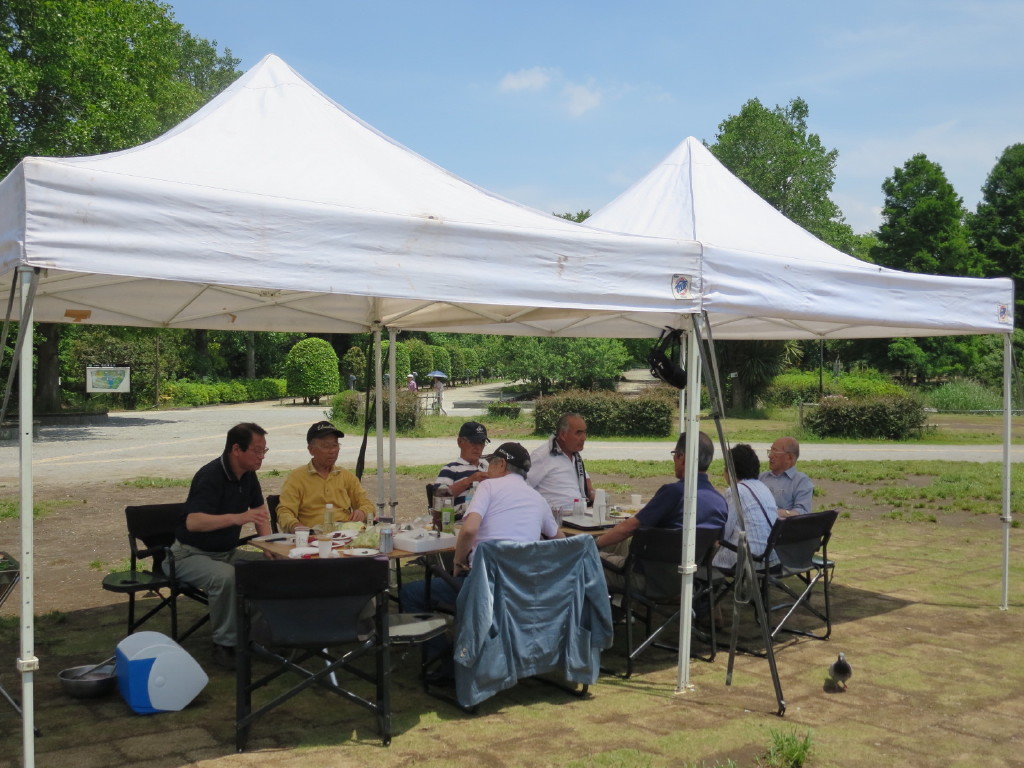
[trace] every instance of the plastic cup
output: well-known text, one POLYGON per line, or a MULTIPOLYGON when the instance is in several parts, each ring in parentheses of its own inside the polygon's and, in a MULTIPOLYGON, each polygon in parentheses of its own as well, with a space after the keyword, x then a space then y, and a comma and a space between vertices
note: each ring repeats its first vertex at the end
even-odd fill
POLYGON ((333 538, 329 535, 318 535, 317 540, 318 554, 321 559, 329 558, 331 554, 333 542, 333 538))
POLYGON ((641 506, 641 494, 631 494, 630 499, 631 506, 638 511, 641 506))
POLYGON ((309 542, 309 537, 310 531, 309 527, 303 526, 296 526, 293 530, 295 537, 295 546, 307 546, 309 542))

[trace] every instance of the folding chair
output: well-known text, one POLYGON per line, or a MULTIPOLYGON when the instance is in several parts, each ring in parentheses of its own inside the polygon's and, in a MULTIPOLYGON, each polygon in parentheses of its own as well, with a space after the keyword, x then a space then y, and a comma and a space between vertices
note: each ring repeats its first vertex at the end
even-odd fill
POLYGON ((318 685, 374 713, 382 742, 386 747, 391 741, 390 652, 388 605, 388 562, 383 558, 346 558, 319 560, 254 560, 236 562, 238 641, 236 649, 236 749, 243 752, 253 722, 303 690, 318 685), (302 679, 291 688, 253 709, 253 693, 286 673, 294 673, 302 679), (336 682, 343 672, 351 679, 373 683, 374 693, 372 700, 336 682), (273 670, 256 680, 251 677, 254 656, 276 665, 273 670), (372 665, 358 663, 367 655, 372 659, 372 665), (371 617, 366 605, 375 600, 371 617))
POLYGON ((169 608, 171 616, 171 638, 179 642, 184 641, 210 618, 207 612, 183 634, 178 635, 177 597, 183 595, 204 605, 209 604, 205 592, 180 581, 176 575, 170 548, 175 539, 175 529, 183 513, 183 503, 127 506, 125 511, 130 551, 130 570, 108 574, 101 583, 105 590, 129 595, 127 634, 131 634, 163 608, 169 608), (140 618, 136 619, 136 598, 153 594, 160 600, 140 618), (162 565, 166 559, 169 564, 170 575, 165 575, 162 565), (144 560, 150 560, 148 569, 141 566, 144 560))
MULTIPOLYGON (((604 568, 621 576, 622 586, 609 586, 612 597, 621 596, 621 607, 625 615, 627 668, 624 677, 632 676, 635 660, 651 646, 678 653, 678 646, 660 641, 663 632, 678 625, 681 600, 682 529, 647 528, 635 531, 631 539, 629 552, 621 568, 603 560, 604 568), (638 621, 643 621, 644 637, 638 645, 634 639, 638 621)), ((714 661, 717 645, 714 612, 715 597, 710 565, 721 530, 697 528, 694 553, 698 570, 695 575, 693 601, 695 607, 703 600, 711 620, 707 634, 694 626, 693 631, 708 642, 711 648, 707 661, 714 661)))
POLYGON ((265 500, 267 504, 270 517, 270 524, 272 533, 279 533, 277 510, 281 496, 274 494, 266 496, 265 500))
POLYGON ((584 696, 600 674, 600 652, 611 646, 614 638, 606 581, 593 537, 582 536, 534 542, 486 541, 479 543, 473 555, 473 567, 458 595, 454 657, 457 703, 468 710, 498 692, 513 686, 522 678, 532 678, 558 685, 555 681, 537 676, 557 671, 576 695, 584 696))
POLYGON ((833 526, 838 516, 836 509, 819 512, 778 519, 774 525, 763 556, 755 559, 766 613, 770 618, 774 612, 786 610, 785 614, 771 630, 771 637, 782 631, 823 640, 828 639, 831 633, 831 608, 829 587, 836 563, 828 559, 827 548, 833 526), (825 630, 821 633, 786 626, 786 623, 799 607, 825 622, 825 630), (819 581, 822 585, 823 609, 816 608, 811 601, 819 581), (771 589, 781 591, 786 597, 782 603, 773 604, 770 599, 771 589), (765 567, 774 552, 780 562, 777 566, 765 567), (785 580, 795 578, 799 583, 796 590, 785 580))

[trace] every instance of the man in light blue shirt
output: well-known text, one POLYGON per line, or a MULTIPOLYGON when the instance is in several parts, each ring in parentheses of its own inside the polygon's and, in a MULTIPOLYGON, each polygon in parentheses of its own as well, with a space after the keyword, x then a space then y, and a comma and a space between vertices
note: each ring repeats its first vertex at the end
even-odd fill
POLYGON ((813 484, 809 477, 795 468, 799 455, 799 443, 795 438, 786 436, 777 439, 768 450, 769 470, 761 473, 759 478, 771 491, 776 501, 779 518, 810 513, 812 509, 813 484))

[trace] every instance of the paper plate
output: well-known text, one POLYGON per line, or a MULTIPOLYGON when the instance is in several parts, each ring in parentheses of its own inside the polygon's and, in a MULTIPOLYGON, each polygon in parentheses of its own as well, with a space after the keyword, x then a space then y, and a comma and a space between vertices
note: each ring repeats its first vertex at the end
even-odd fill
POLYGON ((304 557, 318 555, 318 547, 302 546, 304 547, 295 547, 289 551, 289 558, 296 559, 300 559, 304 557))
POLYGON ((349 556, 362 557, 373 556, 379 554, 379 549, 360 548, 347 550, 344 553, 349 556))

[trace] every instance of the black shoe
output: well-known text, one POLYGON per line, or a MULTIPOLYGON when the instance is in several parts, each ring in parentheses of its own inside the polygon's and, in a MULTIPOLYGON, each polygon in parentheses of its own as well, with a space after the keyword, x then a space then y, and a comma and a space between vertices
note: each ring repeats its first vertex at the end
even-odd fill
POLYGON ((213 659, 214 664, 224 669, 235 670, 236 666, 235 653, 234 647, 214 644, 213 659))

